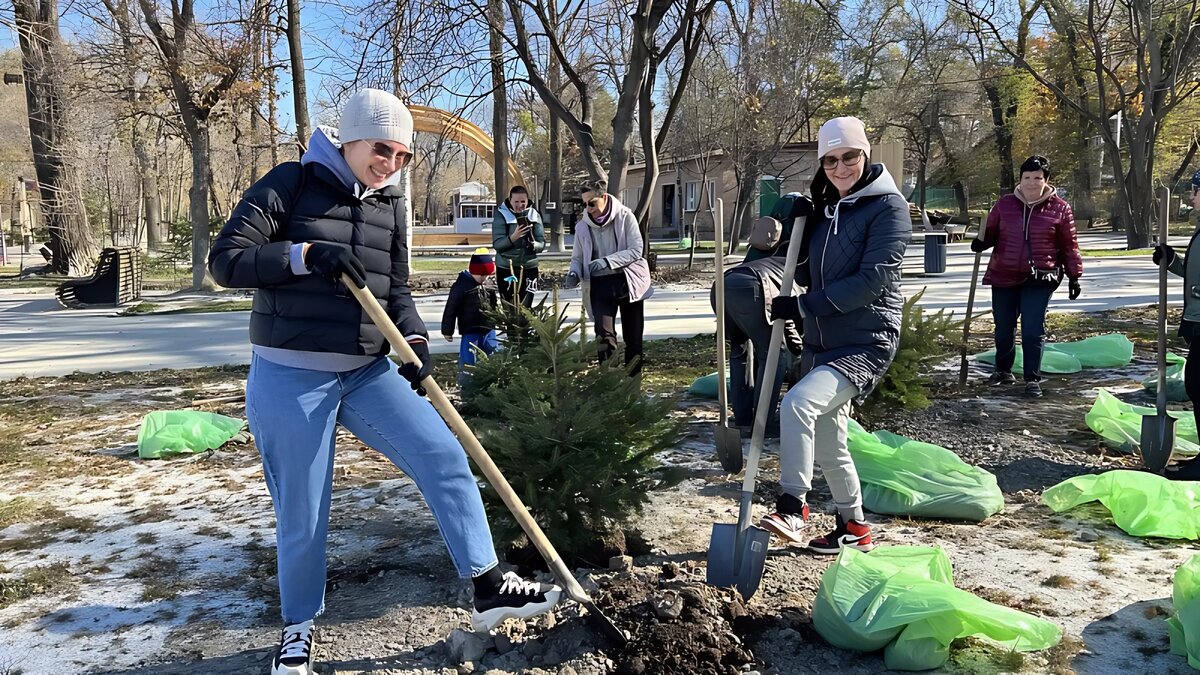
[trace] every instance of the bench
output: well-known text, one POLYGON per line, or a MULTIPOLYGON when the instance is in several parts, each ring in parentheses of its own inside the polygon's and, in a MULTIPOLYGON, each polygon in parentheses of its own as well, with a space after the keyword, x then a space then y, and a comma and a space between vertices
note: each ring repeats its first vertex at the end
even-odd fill
POLYGON ((55 291, 56 298, 65 307, 78 309, 99 305, 118 306, 141 299, 142 280, 141 251, 133 247, 103 248, 96 268, 92 275, 85 278, 69 280, 59 285, 55 291))

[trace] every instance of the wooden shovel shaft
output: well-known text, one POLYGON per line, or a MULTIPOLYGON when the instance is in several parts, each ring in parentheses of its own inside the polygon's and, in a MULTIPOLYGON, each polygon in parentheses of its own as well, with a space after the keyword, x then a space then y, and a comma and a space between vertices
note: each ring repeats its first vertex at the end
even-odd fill
POLYGON ((964 323, 961 353, 959 380, 959 386, 965 386, 968 378, 968 347, 974 302, 976 292, 978 275, 981 262, 981 252, 975 252, 972 275, 964 323))
MULTIPOLYGON (((565 589, 569 597, 595 611, 594 604, 568 569, 527 509, 473 433, 433 378, 427 375, 421 383, 429 399, 491 484, 565 589)), ((419 359, 375 297, 366 288, 358 288, 350 278, 343 274, 342 280, 391 344, 403 362, 421 365, 419 359)))
MULTIPOLYGON (((778 367, 784 330, 784 320, 778 319, 772 322, 771 340, 765 358, 763 376, 759 383, 758 402, 752 436, 748 465, 745 471, 742 489, 742 501, 739 516, 739 527, 743 530, 749 526, 749 510, 765 435, 766 422, 771 412, 769 408, 772 396, 772 388, 778 367)), ((789 241, 783 274, 780 296, 791 296, 794 283, 794 278, 807 217, 800 217, 795 220, 789 241)))
MULTIPOLYGON (((1159 273, 1158 331, 1157 354, 1157 413, 1160 418, 1167 417, 1166 375, 1167 319, 1167 275, 1169 261, 1166 255, 1160 256, 1159 273)), ((1159 228, 1159 246, 1167 246, 1170 190, 1164 186, 1160 191, 1161 212, 1159 228)))
POLYGON ((723 199, 717 199, 714 221, 715 267, 715 286, 717 322, 716 331, 716 342, 718 373, 717 383, 720 412, 719 425, 726 428, 728 419, 727 382, 727 367, 725 333, 724 251, 723 242, 723 199))

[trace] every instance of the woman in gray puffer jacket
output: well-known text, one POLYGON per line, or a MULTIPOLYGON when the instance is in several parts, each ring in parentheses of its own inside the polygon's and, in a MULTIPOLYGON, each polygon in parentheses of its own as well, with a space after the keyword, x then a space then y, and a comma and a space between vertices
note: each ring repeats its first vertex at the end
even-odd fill
POLYGON ((808 291, 796 297, 779 295, 772 302, 772 318, 800 320, 804 325, 803 378, 786 395, 781 406, 781 491, 774 511, 759 524, 790 543, 804 544, 801 534, 810 511, 804 497, 810 488, 815 463, 819 462, 837 507, 836 530, 806 542, 810 551, 832 555, 847 547, 868 551, 874 547, 869 526, 864 520, 860 482, 847 446, 847 427, 852 399, 861 402, 880 381, 893 360, 898 347, 903 299, 899 289, 900 267, 912 231, 908 205, 883 165, 869 163, 870 146, 863 123, 855 117, 829 119, 819 131, 818 157, 821 165, 812 182, 814 213, 807 222, 795 282, 808 291))

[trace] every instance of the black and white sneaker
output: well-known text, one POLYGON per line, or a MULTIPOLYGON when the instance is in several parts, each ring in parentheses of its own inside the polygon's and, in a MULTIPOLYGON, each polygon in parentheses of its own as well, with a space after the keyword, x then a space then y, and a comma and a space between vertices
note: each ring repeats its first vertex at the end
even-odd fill
POLYGON ((1013 385, 1016 381, 1015 377, 1011 372, 995 371, 987 378, 987 383, 994 386, 999 385, 1013 385))
POLYGON ((512 571, 503 574, 503 583, 491 593, 475 593, 472 616, 472 628, 478 632, 488 632, 509 618, 526 619, 545 613, 554 607, 561 597, 562 590, 558 585, 538 583, 524 580, 512 571))
POLYGON ((288 625, 283 629, 278 653, 273 662, 272 675, 311 675, 312 671, 311 665, 313 642, 313 621, 309 620, 302 623, 288 625))

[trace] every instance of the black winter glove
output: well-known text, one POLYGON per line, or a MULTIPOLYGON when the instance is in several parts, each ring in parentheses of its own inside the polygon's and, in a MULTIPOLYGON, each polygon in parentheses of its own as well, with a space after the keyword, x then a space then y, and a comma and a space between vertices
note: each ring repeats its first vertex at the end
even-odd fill
POLYGON ((337 281, 344 272, 360 289, 366 287, 366 270, 362 263, 351 251, 348 245, 323 242, 317 242, 309 245, 305 255, 305 263, 313 271, 321 275, 337 281))
POLYGON ((986 250, 987 246, 986 242, 982 239, 976 238, 971 240, 970 248, 974 252, 979 253, 986 250))
POLYGON ((795 218, 812 216, 816 211, 815 205, 812 199, 808 195, 803 195, 795 199, 792 206, 791 216, 795 218))
POLYGON ((427 341, 422 340, 408 342, 411 348, 421 363, 420 369, 413 363, 402 363, 398 369, 400 375, 410 382, 411 387, 419 396, 425 396, 427 392, 421 385, 422 381, 432 373, 433 365, 427 341))
POLYGON ((1153 263, 1158 266, 1165 255, 1166 258, 1166 263, 1168 266, 1173 263, 1176 254, 1173 248, 1169 245, 1162 244, 1155 247, 1152 256, 1153 263))
POLYGON ((1069 294, 1068 296, 1070 300, 1075 300, 1081 295, 1081 286, 1078 278, 1069 278, 1069 294))
POLYGON ((777 296, 772 300, 770 312, 772 321, 783 319, 788 320, 799 321, 802 317, 800 309, 800 297, 796 296, 777 296))

